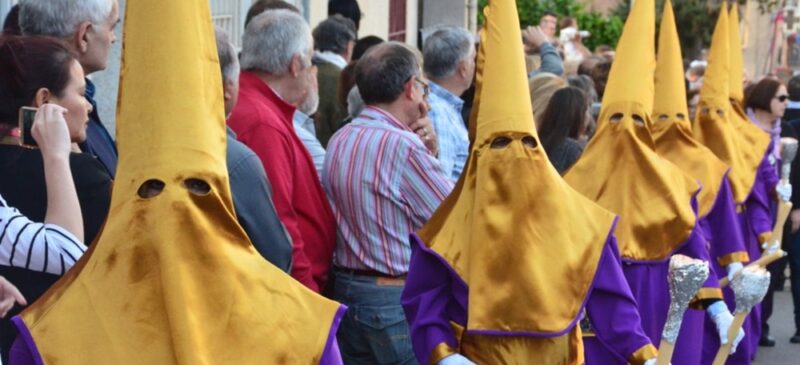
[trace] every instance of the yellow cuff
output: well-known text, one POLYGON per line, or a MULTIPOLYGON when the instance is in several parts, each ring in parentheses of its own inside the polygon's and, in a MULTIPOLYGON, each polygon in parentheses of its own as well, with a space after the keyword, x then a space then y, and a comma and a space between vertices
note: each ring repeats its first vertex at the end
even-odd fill
POLYGON ((762 244, 766 242, 771 238, 772 232, 765 232, 758 235, 758 240, 759 244, 762 244))
POLYGON ((701 301, 708 299, 723 299, 723 294, 721 288, 701 288, 696 295, 689 304, 689 308, 694 309, 701 310, 705 309, 702 306, 701 301))
POLYGON ((724 267, 734 262, 746 263, 750 261, 748 253, 744 251, 738 251, 740 252, 735 252, 722 256, 718 257, 717 260, 720 265, 724 267))
POLYGON ((429 364, 434 365, 436 364, 444 358, 457 352, 456 350, 449 346, 446 342, 442 342, 435 346, 431 353, 430 357, 429 364))
POLYGON ((657 349, 651 343, 642 347, 632 354, 628 362, 632 365, 643 365, 646 361, 657 357, 658 353, 657 349))

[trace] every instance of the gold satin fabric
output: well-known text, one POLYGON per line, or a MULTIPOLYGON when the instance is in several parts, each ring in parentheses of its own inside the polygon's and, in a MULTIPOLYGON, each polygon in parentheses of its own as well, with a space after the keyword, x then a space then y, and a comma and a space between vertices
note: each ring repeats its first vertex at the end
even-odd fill
POLYGON ((759 130, 748 121, 738 101, 728 99, 740 95, 741 83, 743 70, 741 66, 741 47, 738 40, 738 24, 730 27, 726 5, 722 4, 722 9, 713 34, 707 67, 705 73, 693 129, 693 135, 696 140, 709 148, 718 158, 731 167, 728 177, 732 188, 735 201, 740 204, 746 200, 755 182, 757 170, 763 158, 769 143, 768 135, 759 130), (739 51, 731 51, 731 47, 739 51))
MULTIPOLYGON (((444 258, 469 287, 467 331, 482 330, 547 334, 566 333, 574 326, 597 270, 601 253, 614 221, 614 216, 571 189, 558 175, 540 145, 532 116, 516 5, 513 0, 492 0, 487 7, 487 21, 479 54, 476 101, 470 128, 472 139, 470 155, 461 178, 453 191, 418 234, 426 244, 444 258), (506 145, 491 147, 505 138, 506 145)), ((489 352, 501 343, 518 341, 515 336, 504 336, 496 340, 477 341, 475 346, 489 352)), ((515 347, 512 357, 529 363, 540 358, 515 347)))
MULTIPOLYGON (((734 2, 731 6, 729 21, 729 41, 730 61, 729 93, 732 109, 730 117, 740 136, 744 140, 741 146, 742 159, 745 163, 745 168, 756 172, 763 159, 770 143, 769 135, 765 133, 746 116, 744 105, 744 66, 742 44, 739 28, 739 18, 738 3, 734 2)), ((752 189, 755 177, 750 182, 748 192, 752 189)))
POLYGON ((312 364, 321 358, 338 305, 313 293, 260 257, 237 222, 231 199, 226 168, 226 141, 221 80, 208 2, 204 0, 180 1, 140 0, 128 2, 125 22, 123 62, 118 113, 119 166, 108 219, 100 238, 74 268, 22 315, 46 364, 312 364), (141 185, 152 178, 166 184, 160 195, 145 199, 136 195, 141 185), (191 178, 202 180, 212 188, 207 194, 194 194, 184 184, 191 178))
POLYGON ((687 174, 702 184, 702 188, 698 195, 698 217, 705 217, 712 209, 728 167, 706 147, 694 140, 688 115, 682 58, 671 0, 666 0, 664 6, 658 44, 658 56, 655 74, 655 93, 652 117, 650 126, 658 155, 677 165, 687 174))
POLYGON ((615 232, 620 246, 621 256, 630 259, 648 261, 665 259, 689 237, 696 223, 696 217, 689 202, 700 186, 673 164, 657 155, 653 139, 648 128, 650 115, 653 107, 655 59, 654 41, 655 31, 655 5, 653 0, 637 0, 627 21, 617 49, 617 56, 611 70, 598 123, 598 130, 575 165, 563 177, 576 190, 605 208, 621 216, 615 232))

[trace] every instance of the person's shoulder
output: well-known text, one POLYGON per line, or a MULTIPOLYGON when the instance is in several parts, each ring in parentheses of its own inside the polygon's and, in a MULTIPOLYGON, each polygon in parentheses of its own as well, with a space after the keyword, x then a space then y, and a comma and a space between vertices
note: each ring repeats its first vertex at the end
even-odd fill
POLYGON ((97 158, 90 154, 86 153, 70 153, 70 165, 75 183, 79 186, 85 185, 110 184, 112 180, 111 176, 108 173, 97 158))
POLYGON ((227 141, 226 158, 229 172, 235 171, 241 167, 246 166, 254 161, 259 163, 256 164, 261 167, 260 159, 254 151, 241 142, 228 136, 227 141))
POLYGON ((322 62, 317 65, 318 75, 323 76, 323 75, 327 77, 334 76, 338 77, 341 73, 341 69, 337 66, 330 62, 322 62))

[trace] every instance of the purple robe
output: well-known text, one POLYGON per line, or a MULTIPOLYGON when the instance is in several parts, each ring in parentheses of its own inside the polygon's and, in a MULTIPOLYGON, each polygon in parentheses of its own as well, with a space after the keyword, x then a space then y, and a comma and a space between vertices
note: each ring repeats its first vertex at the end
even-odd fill
MULTIPOLYGON (((657 261, 639 261, 623 258, 623 271, 635 299, 638 304, 642 328, 652 343, 656 344, 660 343, 670 304, 668 273, 670 257, 657 261)), ((701 310, 688 309, 684 316, 672 360, 672 364, 699 364, 702 352, 703 318, 705 313, 701 310)), ((711 261, 704 230, 699 219, 690 236, 672 254, 680 254, 705 261, 711 261)), ((586 365, 598 365, 627 364, 622 360, 610 355, 608 347, 589 337, 585 337, 586 365)), ((713 269, 703 288, 719 288, 719 283, 713 269)), ((695 194, 691 202, 693 210, 697 212, 697 199, 695 194)))
MULTIPOLYGON (((44 362, 40 354, 33 338, 24 322, 18 315, 11 319, 15 325, 19 333, 13 344, 9 354, 9 365, 44 365, 44 362)), ((341 305, 334 317, 328 336, 328 338, 319 363, 321 365, 343 365, 341 355, 336 338, 336 333, 347 306, 341 305)), ((264 344, 268 343, 268 339, 266 339, 264 344)))
MULTIPOLYGON (((418 361, 422 364, 428 364, 432 353, 438 345, 445 343, 452 348, 458 348, 458 341, 449 322, 452 321, 467 328, 468 286, 444 259, 426 246, 416 235, 411 235, 412 253, 408 277, 401 300, 409 323, 412 343, 418 361)), ((604 246, 596 273, 582 308, 589 314, 592 326, 600 339, 611 348, 615 356, 626 361, 637 351, 650 343, 640 327, 638 309, 624 278, 615 237, 610 233, 604 246), (598 313, 593 318, 591 313, 598 313)), ((566 330, 559 333, 546 334, 538 333, 519 333, 509 334, 497 331, 490 333, 479 331, 473 333, 503 336, 555 337, 563 335, 572 330, 580 318, 580 313, 566 330)))
MULTIPOLYGON (((745 247, 751 262, 761 257, 761 245, 759 241, 759 236, 772 231, 774 219, 774 214, 770 204, 771 198, 779 179, 774 164, 770 162, 769 153, 767 153, 759 166, 753 188, 744 203, 744 210, 737 214, 740 224, 745 247)), ((751 363, 756 354, 761 333, 761 307, 757 304, 746 319, 743 325, 746 336, 739 345, 736 353, 730 355, 726 364, 746 365, 751 363)), ((719 348, 719 336, 716 332, 716 326, 710 319, 706 319, 707 332, 704 341, 702 360, 701 364, 711 364, 719 348)), ((735 312, 735 297, 729 286, 723 289, 724 300, 731 312, 735 312)), ((724 270, 718 275, 726 275, 724 270)))

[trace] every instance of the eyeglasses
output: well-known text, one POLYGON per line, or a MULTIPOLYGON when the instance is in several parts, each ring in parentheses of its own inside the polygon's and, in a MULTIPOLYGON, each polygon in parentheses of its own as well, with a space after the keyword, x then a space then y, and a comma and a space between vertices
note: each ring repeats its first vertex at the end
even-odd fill
POLYGON ((423 88, 423 96, 427 99, 429 95, 430 91, 430 85, 426 82, 420 79, 416 76, 412 76, 411 78, 413 78, 415 82, 419 83, 423 88))
POLYGON ((788 95, 781 95, 774 97, 780 101, 778 102, 786 102, 788 98, 788 95))

